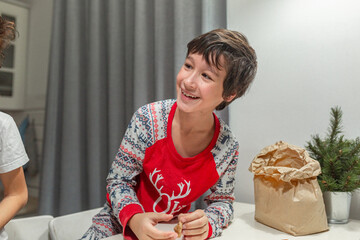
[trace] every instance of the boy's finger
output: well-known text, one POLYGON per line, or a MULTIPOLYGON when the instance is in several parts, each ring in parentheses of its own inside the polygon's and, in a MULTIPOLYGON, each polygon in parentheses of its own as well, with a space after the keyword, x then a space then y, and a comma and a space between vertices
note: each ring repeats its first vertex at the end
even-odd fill
POLYGON ((207 235, 207 233, 204 233, 200 235, 188 236, 184 237, 185 240, 201 240, 206 239, 207 235))
POLYGON ((186 222, 183 226, 183 229, 192 229, 203 228, 207 226, 208 222, 206 218, 205 217, 201 217, 201 218, 186 222))
POLYGON ((157 222, 161 222, 166 221, 164 222, 170 221, 173 217, 174 216, 170 214, 160 213, 154 213, 154 215, 152 216, 155 221, 157 222))
POLYGON ((184 213, 184 216, 179 216, 179 220, 184 223, 188 222, 193 221, 202 217, 206 215, 205 214, 204 211, 200 210, 197 210, 193 212, 185 215, 184 213))
POLYGON ((196 228, 187 230, 183 230, 183 235, 187 236, 185 237, 191 236, 195 236, 205 234, 207 232, 205 227, 199 227, 201 228, 196 228))
POLYGON ((154 226, 154 228, 149 234, 148 232, 148 236, 154 239, 176 239, 177 235, 177 233, 173 232, 167 232, 161 231, 157 229, 154 226))

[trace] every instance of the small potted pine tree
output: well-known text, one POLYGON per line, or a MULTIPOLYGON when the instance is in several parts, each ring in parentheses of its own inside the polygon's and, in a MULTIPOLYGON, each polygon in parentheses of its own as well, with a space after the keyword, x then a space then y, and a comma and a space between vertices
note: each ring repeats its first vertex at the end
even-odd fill
POLYGON ((331 223, 347 223, 348 221, 351 201, 351 192, 360 187, 360 138, 358 137, 353 140, 345 139, 344 135, 342 135, 342 112, 340 107, 331 108, 330 126, 325 138, 321 138, 318 134, 311 136, 311 141, 307 142, 306 148, 312 158, 318 160, 321 166, 322 173, 318 177, 318 181, 323 193, 328 221, 331 223))

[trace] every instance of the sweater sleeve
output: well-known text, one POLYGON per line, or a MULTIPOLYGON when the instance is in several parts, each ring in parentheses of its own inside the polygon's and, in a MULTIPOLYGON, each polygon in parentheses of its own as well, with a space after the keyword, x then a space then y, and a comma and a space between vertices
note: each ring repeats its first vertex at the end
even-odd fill
POLYGON ((229 223, 233 218, 233 201, 235 200, 234 193, 234 187, 235 179, 236 167, 238 160, 238 151, 236 146, 236 150, 232 156, 229 164, 226 169, 217 182, 214 186, 210 188, 211 193, 205 200, 209 206, 204 210, 208 218, 210 226, 210 229, 208 238, 212 238, 221 235, 223 228, 227 227, 229 223))
POLYGON ((132 117, 118 151, 110 169, 107 179, 107 197, 109 205, 111 206, 115 215, 123 228, 124 237, 127 229, 125 229, 128 221, 134 214, 145 212, 137 197, 135 189, 136 189, 138 175, 143 171, 142 162, 144 158, 146 147, 147 149, 149 143, 146 131, 146 116, 143 115, 140 108, 132 117))

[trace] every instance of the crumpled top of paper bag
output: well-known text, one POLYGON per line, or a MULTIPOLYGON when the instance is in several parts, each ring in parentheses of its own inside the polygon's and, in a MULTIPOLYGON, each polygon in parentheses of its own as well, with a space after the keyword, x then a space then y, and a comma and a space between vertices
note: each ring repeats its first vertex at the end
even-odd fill
POLYGON ((293 180, 297 180, 310 178, 318 176, 321 172, 321 170, 319 162, 311 158, 305 149, 292 145, 282 141, 280 141, 272 145, 268 146, 261 150, 259 154, 254 158, 248 170, 252 172, 256 175, 268 176, 282 181, 289 182, 293 180))

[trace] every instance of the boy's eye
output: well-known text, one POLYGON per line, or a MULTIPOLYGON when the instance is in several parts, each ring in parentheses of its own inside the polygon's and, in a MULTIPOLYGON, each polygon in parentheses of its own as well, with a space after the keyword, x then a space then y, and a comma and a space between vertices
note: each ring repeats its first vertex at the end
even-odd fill
POLYGON ((189 64, 187 63, 184 64, 185 68, 190 69, 193 67, 189 64))
POLYGON ((205 73, 202 74, 202 75, 205 79, 212 80, 212 78, 208 75, 205 73))

